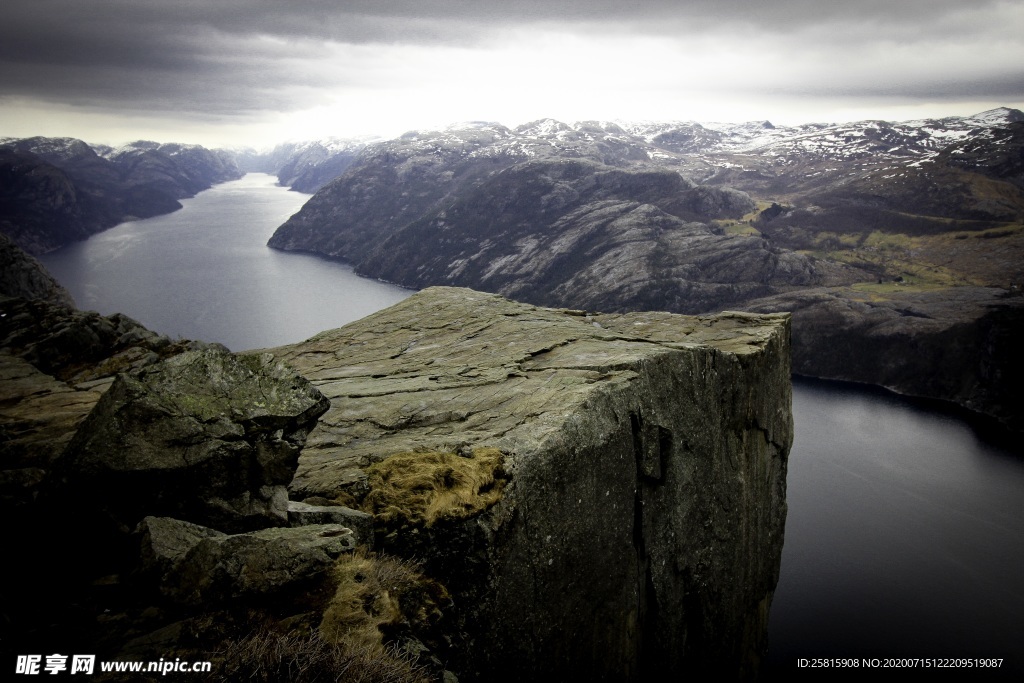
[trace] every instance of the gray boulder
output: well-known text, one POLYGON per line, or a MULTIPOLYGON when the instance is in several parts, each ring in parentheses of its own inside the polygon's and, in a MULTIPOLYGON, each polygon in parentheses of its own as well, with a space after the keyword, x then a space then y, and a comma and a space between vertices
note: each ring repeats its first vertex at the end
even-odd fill
POLYGON ((131 374, 120 375, 91 412, 67 448, 56 470, 53 485, 59 499, 79 501, 83 509, 98 510, 122 532, 132 529, 146 515, 171 516, 228 532, 240 532, 268 526, 283 526, 288 523, 286 486, 290 481, 306 436, 330 402, 302 377, 267 354, 235 355, 214 350, 186 352, 131 374))
POLYGON ((273 597, 294 588, 298 589, 326 576, 338 557, 355 549, 356 541, 352 531, 340 525, 313 525, 295 528, 273 528, 232 536, 216 535, 202 539, 183 557, 176 562, 166 576, 161 588, 164 595, 179 603, 189 605, 208 605, 243 599, 257 599, 273 597))
POLYGON ((223 533, 212 529, 180 520, 167 517, 145 517, 136 530, 140 545, 139 572, 145 576, 155 576, 159 580, 165 579, 179 562, 197 545, 205 539, 225 537, 223 533))

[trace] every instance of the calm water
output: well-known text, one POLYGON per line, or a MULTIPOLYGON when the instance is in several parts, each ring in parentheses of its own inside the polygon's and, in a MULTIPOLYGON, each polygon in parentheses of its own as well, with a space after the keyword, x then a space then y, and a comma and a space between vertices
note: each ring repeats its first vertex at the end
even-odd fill
POLYGON ((249 174, 240 180, 226 183, 183 201, 184 208, 172 214, 121 225, 41 258, 45 266, 72 294, 79 308, 108 313, 123 312, 160 333, 223 343, 234 351, 300 341, 322 330, 337 327, 404 299, 411 291, 355 276, 349 266, 306 255, 280 252, 266 247, 266 242, 277 228, 311 196, 275 186, 276 178, 263 174, 249 174))
MULTIPOLYGON (((789 468, 789 513, 781 577, 772 610, 770 663, 777 669, 793 669, 797 657, 1007 657, 1006 669, 1021 670, 1024 621, 1024 460, 981 441, 964 421, 886 394, 833 384, 797 382, 794 393, 796 437, 789 468)), ((275 186, 272 177, 255 173, 185 201, 185 209, 167 216, 123 225, 42 259, 83 308, 125 312, 160 332, 221 342, 236 350, 299 341, 323 329, 335 327, 401 300, 409 291, 354 276, 349 267, 308 256, 276 252, 264 246, 273 231, 308 198, 275 186)))
POLYGON ((919 404, 884 392, 814 381, 796 381, 794 388, 795 443, 791 454, 788 481, 789 510, 781 576, 771 614, 770 633, 772 664, 791 668, 797 657, 1005 657, 1004 673, 1024 671, 1024 483, 1024 458, 984 442, 961 417, 921 408, 919 404))

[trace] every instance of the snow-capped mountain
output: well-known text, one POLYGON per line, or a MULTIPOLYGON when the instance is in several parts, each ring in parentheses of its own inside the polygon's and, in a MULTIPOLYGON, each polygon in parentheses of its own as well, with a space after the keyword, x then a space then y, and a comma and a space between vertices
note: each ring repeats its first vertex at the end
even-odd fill
POLYGON ((848 123, 813 123, 796 126, 777 126, 767 121, 737 123, 586 121, 570 123, 545 118, 511 128, 499 123, 478 121, 455 124, 441 130, 412 130, 393 140, 333 139, 283 144, 267 155, 282 183, 304 191, 314 191, 351 166, 360 152, 371 156, 383 148, 407 154, 448 156, 456 152, 468 158, 488 158, 505 162, 549 158, 584 158, 619 167, 662 166, 675 169, 693 181, 735 185, 756 191, 780 177, 804 187, 927 163, 949 146, 972 139, 983 139, 993 130, 1024 120, 1024 113, 1010 108, 998 108, 971 116, 896 122, 872 120, 848 123))

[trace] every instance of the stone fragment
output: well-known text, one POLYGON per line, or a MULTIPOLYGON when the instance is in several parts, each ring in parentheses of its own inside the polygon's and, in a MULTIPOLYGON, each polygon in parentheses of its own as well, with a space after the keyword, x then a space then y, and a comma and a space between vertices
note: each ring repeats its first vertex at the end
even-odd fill
POLYGON ((273 528, 229 536, 213 536, 203 539, 175 564, 162 585, 162 592, 175 602, 197 606, 237 600, 269 598, 293 588, 300 588, 325 575, 339 556, 355 549, 356 539, 352 530, 340 525, 329 524, 286 528, 273 528))
POLYGON ((162 579, 168 575, 177 563, 183 559, 192 549, 202 541, 209 538, 217 538, 227 536, 221 532, 184 521, 167 517, 145 517, 136 530, 140 546, 139 568, 142 575, 155 576, 162 579))
POLYGON ((373 516, 365 512, 342 506, 325 506, 313 505, 299 501, 288 501, 288 513, 289 525, 294 527, 323 524, 338 524, 348 527, 353 530, 360 544, 372 547, 373 543, 373 516))

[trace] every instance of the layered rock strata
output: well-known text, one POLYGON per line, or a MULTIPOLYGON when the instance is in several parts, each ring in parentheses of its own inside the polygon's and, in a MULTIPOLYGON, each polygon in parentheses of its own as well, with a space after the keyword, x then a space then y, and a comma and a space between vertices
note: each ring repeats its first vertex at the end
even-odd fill
POLYGON ((609 315, 539 308, 464 289, 432 287, 383 312, 301 343, 271 351, 306 377, 331 400, 331 407, 310 434, 290 488, 292 498, 343 503, 374 514, 378 545, 387 552, 424 558, 426 572, 452 590, 462 640, 453 637, 452 668, 469 680, 637 680, 655 673, 716 672, 731 676, 752 674, 764 648, 768 611, 778 575, 784 528, 786 462, 792 438, 788 316, 732 313, 687 317, 655 312, 609 315))

